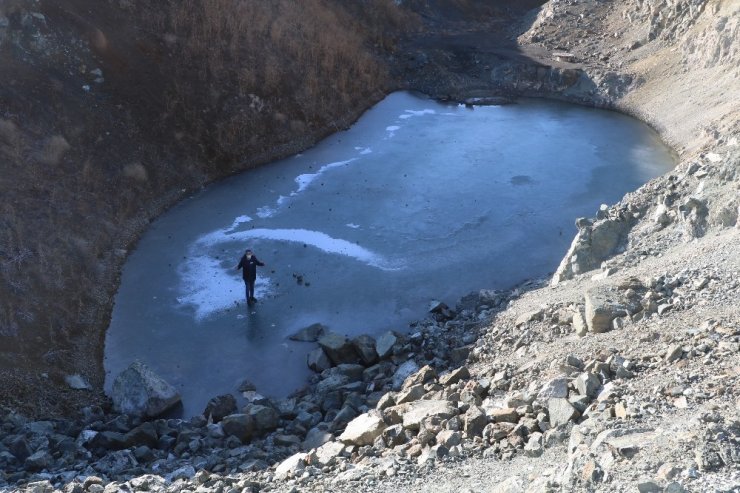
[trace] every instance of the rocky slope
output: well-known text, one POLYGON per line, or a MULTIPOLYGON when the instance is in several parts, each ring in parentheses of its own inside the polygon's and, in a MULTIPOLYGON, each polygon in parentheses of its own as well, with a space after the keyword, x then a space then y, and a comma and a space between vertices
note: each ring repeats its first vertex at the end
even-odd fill
POLYGON ((90 408, 77 420, 33 422, 12 413, 4 415, 0 459, 8 489, 80 491, 444 491, 541 492, 560 491, 738 491, 740 487, 740 229, 738 225, 740 148, 737 26, 740 4, 730 1, 631 1, 623 2, 550 1, 515 28, 494 23, 465 24, 466 31, 448 32, 435 43, 421 37, 408 43, 397 60, 399 73, 410 73, 407 84, 439 96, 460 99, 496 95, 546 96, 618 109, 638 116, 656 127, 680 156, 676 169, 576 223, 579 231, 554 278, 531 281, 508 292, 481 291, 460 300, 454 311, 439 306, 404 337, 390 333, 380 338, 349 341, 338 335, 324 334, 311 362, 318 373, 311 386, 291 399, 272 402, 243 387, 251 403, 240 411, 228 397, 215 400, 202 418, 145 421, 90 408))

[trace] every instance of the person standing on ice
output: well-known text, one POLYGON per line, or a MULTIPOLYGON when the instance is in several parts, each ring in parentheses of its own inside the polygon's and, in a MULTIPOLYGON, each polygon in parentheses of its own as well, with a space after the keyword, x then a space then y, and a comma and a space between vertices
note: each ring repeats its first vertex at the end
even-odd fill
POLYGON ((236 269, 242 269, 242 274, 245 284, 247 304, 252 305, 257 301, 254 295, 254 291, 256 276, 257 266, 264 266, 265 264, 259 261, 253 253, 251 249, 247 249, 237 265, 236 269))

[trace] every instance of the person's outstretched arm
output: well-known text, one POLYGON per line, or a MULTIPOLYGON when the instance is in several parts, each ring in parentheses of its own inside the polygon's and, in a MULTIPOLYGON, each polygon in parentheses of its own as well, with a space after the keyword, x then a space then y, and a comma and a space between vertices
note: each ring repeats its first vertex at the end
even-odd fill
POLYGON ((255 261, 256 265, 260 266, 264 266, 266 265, 262 262, 258 260, 256 256, 253 256, 253 257, 255 261))
POLYGON ((242 268, 243 267, 243 263, 244 257, 242 257, 239 262, 237 266, 236 267, 237 270, 242 268))

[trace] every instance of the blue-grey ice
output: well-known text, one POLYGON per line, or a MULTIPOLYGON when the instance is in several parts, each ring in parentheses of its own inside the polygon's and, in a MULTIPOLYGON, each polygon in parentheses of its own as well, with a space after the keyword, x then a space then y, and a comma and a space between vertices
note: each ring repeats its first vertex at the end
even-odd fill
POLYGON ((288 334, 318 321, 346 335, 376 334, 389 329, 405 331, 410 321, 424 316, 429 299, 441 299, 451 305, 471 290, 506 288, 531 277, 552 273, 573 237, 575 217, 594 215, 601 203, 611 203, 673 166, 673 156, 648 127, 623 115, 547 101, 523 100, 514 105, 469 108, 439 103, 407 93, 394 93, 366 113, 350 130, 335 134, 306 152, 217 183, 178 205, 154 222, 126 262, 106 341, 107 383, 134 360, 140 359, 181 390, 186 416, 201 412, 210 396, 235 391, 238 382, 248 377, 263 395, 283 396, 305 384, 309 374, 304 358, 313 345, 286 341, 288 334), (256 307, 246 307, 243 281, 235 267, 245 248, 252 248, 265 266, 258 268, 256 307))

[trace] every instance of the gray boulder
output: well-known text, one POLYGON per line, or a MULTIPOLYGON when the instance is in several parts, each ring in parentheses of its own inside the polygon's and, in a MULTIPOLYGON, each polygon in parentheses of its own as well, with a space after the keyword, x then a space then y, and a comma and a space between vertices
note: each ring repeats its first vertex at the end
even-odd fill
POLYGON ((140 417, 155 417, 172 408, 180 402, 181 398, 176 389, 157 375, 141 362, 134 362, 125 370, 118 375, 114 382, 111 396, 113 401, 114 409, 118 412, 140 417))
POLYGON ((376 349, 376 343, 375 339, 368 335, 361 335, 351 340, 356 352, 359 356, 362 364, 366 366, 370 366, 376 363, 379 358, 376 349))
POLYGON ((344 363, 359 363, 360 358, 355 350, 354 346, 347 337, 341 335, 333 332, 329 332, 318 339, 318 344, 324 351, 333 365, 338 365, 344 363))
POLYGON ((234 436, 244 443, 248 442, 252 437, 254 433, 255 427, 254 419, 249 415, 241 413, 239 414, 234 414, 224 417, 221 424, 225 434, 229 436, 234 436))
POLYGON ((553 398, 548 400, 548 410, 550 423, 553 428, 567 423, 579 417, 579 413, 575 408, 568 400, 567 398, 553 398))
POLYGON ((564 280, 571 279, 575 276, 600 267, 601 263, 613 255, 627 236, 634 221, 630 216, 623 218, 608 218, 593 222, 580 217, 575 223, 579 230, 570 247, 554 275, 551 284, 556 285, 564 280))
POLYGON ((289 336, 290 340, 301 342, 317 342, 327 331, 326 327, 319 323, 315 323, 289 336))
POLYGON ((410 376, 419 371, 419 367, 414 360, 409 360, 404 363, 398 367, 392 378, 392 385, 394 390, 398 390, 401 389, 406 379, 410 376))
POLYGON ((402 340, 400 335, 392 331, 388 331, 379 336, 376 341, 376 351, 380 359, 384 359, 393 355, 396 348, 400 345, 402 340))
POLYGON ((601 382, 597 376, 592 373, 582 373, 575 379, 575 386, 577 390, 582 396, 595 397, 598 393, 599 389, 601 386, 601 382))
POLYGON ((25 459, 24 467, 30 471, 40 471, 49 467, 54 463, 53 458, 46 450, 40 450, 25 459))
POLYGON ((271 431, 277 428, 279 424, 279 416, 276 410, 272 407, 260 405, 247 406, 244 411, 253 419, 256 432, 261 433, 271 431))
POLYGON ((386 426, 382 418, 374 414, 366 413, 357 417, 349 422, 344 432, 338 438, 342 443, 361 446, 366 445, 372 445, 377 437, 381 435, 386 426))
POLYGON ((222 420, 226 415, 234 414, 237 410, 237 405, 236 400, 232 394, 225 394, 213 398, 209 400, 203 413, 203 415, 207 418, 211 417, 213 422, 216 423, 222 420))
POLYGON ((330 368, 331 368, 331 362, 326 354, 323 349, 320 347, 316 348, 309 353, 307 357, 307 364, 310 369, 316 372, 320 373, 330 368))
POLYGON ((304 449, 308 450, 317 448, 333 439, 333 435, 327 431, 323 430, 319 428, 311 428, 306 435, 306 437, 302 444, 304 449))
POLYGON ((401 408, 408 406, 406 409, 402 409, 403 414, 402 419, 404 428, 414 430, 418 430, 422 421, 426 418, 430 417, 434 417, 441 420, 448 419, 458 414, 458 410, 449 401, 443 400, 420 400, 397 407, 401 408))
POLYGON ((481 408, 477 406, 471 406, 463 416, 463 420, 464 430, 468 437, 471 438, 482 435, 483 430, 487 424, 487 416, 481 408))
POLYGON ((624 305, 619 302, 618 292, 611 288, 603 286, 587 290, 585 294, 585 317, 589 332, 600 333, 606 332, 612 329, 612 322, 616 317, 628 315, 624 305))

